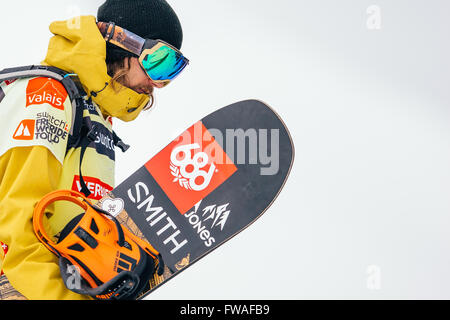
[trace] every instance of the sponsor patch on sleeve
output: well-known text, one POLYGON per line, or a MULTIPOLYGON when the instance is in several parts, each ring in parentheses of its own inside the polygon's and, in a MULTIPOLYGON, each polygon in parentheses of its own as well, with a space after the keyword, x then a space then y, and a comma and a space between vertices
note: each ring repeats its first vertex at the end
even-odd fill
MULTIPOLYGON (((113 187, 109 185, 101 180, 97 178, 87 176, 83 176, 83 180, 85 181, 87 187, 91 193, 89 197, 90 199, 99 200, 103 197, 109 192, 113 190, 113 187)), ((81 188, 80 176, 75 174, 72 185, 72 190, 76 191, 81 192, 82 186, 81 188)))
POLYGON ((7 119, 0 128, 0 136, 2 143, 0 146, 0 155, 4 153, 11 148, 25 146, 44 146, 48 148, 62 164, 63 163, 71 124, 72 111, 72 107, 66 91, 62 84, 55 80, 43 77, 31 79, 20 79, 15 82, 13 86, 5 88, 5 95, 1 103, 0 113, 1 119, 7 119))
POLYGON ((39 77, 41 78, 36 78, 29 81, 27 86, 26 93, 26 107, 34 106, 38 106, 43 104, 47 104, 55 108, 60 110, 64 110, 64 103, 68 95, 63 85, 59 81, 49 78, 39 77))

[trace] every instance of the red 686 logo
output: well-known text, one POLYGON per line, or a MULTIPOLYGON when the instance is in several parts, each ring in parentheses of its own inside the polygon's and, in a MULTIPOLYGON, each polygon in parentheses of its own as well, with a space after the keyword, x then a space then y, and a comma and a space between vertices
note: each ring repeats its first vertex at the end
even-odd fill
POLYGON ((179 185, 189 190, 200 191, 205 189, 210 183, 216 169, 215 163, 211 163, 208 171, 202 170, 209 162, 209 156, 204 152, 195 153, 193 157, 191 157, 191 151, 201 148, 199 144, 195 143, 187 145, 181 146, 174 149, 171 154, 171 163, 170 165, 171 173, 175 178, 172 182, 178 182, 179 185))
POLYGON ((186 131, 144 165, 180 213, 184 214, 202 199, 212 192, 236 172, 237 168, 220 145, 209 132, 202 122, 198 122, 186 131))

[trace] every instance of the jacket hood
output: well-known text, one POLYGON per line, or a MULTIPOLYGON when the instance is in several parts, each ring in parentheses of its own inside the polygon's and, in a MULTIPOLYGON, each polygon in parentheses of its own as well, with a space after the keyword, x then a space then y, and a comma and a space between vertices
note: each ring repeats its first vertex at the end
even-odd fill
POLYGON ((77 74, 84 88, 88 94, 99 107, 104 115, 112 116, 127 122, 134 120, 149 102, 150 98, 144 94, 140 94, 126 87, 122 86, 119 92, 114 91, 111 85, 111 78, 107 73, 107 66, 105 61, 106 55, 106 43, 97 27, 95 16, 82 16, 76 18, 79 23, 74 24, 73 19, 65 21, 59 21, 51 23, 49 29, 55 35, 50 39, 46 59, 41 63, 62 69, 68 72, 77 74))

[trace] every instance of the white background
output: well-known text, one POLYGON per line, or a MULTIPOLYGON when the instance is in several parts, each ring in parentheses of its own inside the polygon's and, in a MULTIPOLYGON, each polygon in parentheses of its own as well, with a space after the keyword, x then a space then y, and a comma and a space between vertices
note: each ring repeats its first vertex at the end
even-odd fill
MULTIPOLYGON (((183 51, 191 60, 191 65, 172 85, 157 92, 157 109, 131 123, 115 122, 116 132, 133 147, 127 154, 118 154, 116 182, 120 182, 194 122, 218 108, 242 99, 255 98, 265 101, 278 111, 289 127, 296 147, 296 159, 290 178, 278 199, 265 215, 248 229, 150 295, 151 299, 450 299, 450 89, 450 33, 450 3, 445 0, 339 0, 169 0, 182 22, 184 33, 183 51)), ((1 41, 0 68, 37 63, 44 58, 50 34, 47 27, 51 21, 64 19, 80 14, 95 14, 101 0, 27 1, 2 1, 0 12, 1 41)))

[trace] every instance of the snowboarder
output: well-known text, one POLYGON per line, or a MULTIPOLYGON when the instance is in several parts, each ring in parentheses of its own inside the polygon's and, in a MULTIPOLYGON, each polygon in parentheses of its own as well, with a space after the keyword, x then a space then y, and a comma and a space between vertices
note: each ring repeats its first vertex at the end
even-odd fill
MULTIPOLYGON (((67 289, 61 278, 57 257, 44 246, 34 235, 32 223, 33 208, 40 199, 50 192, 59 189, 70 189, 83 192, 91 199, 99 199, 114 187, 114 147, 128 148, 112 130, 112 117, 126 122, 134 120, 142 111, 152 107, 154 88, 162 88, 177 76, 189 63, 179 50, 182 43, 182 29, 177 15, 165 0, 107 0, 98 10, 97 16, 82 16, 78 27, 65 21, 55 22, 50 25, 50 30, 54 35, 50 41, 46 57, 42 64, 48 66, 31 70, 43 76, 26 77, 28 71, 22 69, 12 70, 11 74, 17 74, 16 78, 0 82, 0 114, 3 121, 0 127, 0 238, 0 271, 0 299, 90 299, 90 297, 77 294, 67 289), (130 47, 123 37, 127 30, 138 36, 132 42, 142 44, 141 51, 130 47), (64 84, 69 80, 78 84, 79 90, 72 91, 64 84), (66 72, 54 77, 47 76, 56 70, 66 72), (85 98, 79 99, 82 91, 86 94, 85 98)), ((54 235, 56 240, 63 227, 80 212, 65 204, 56 203, 46 215, 46 229, 54 235)))

